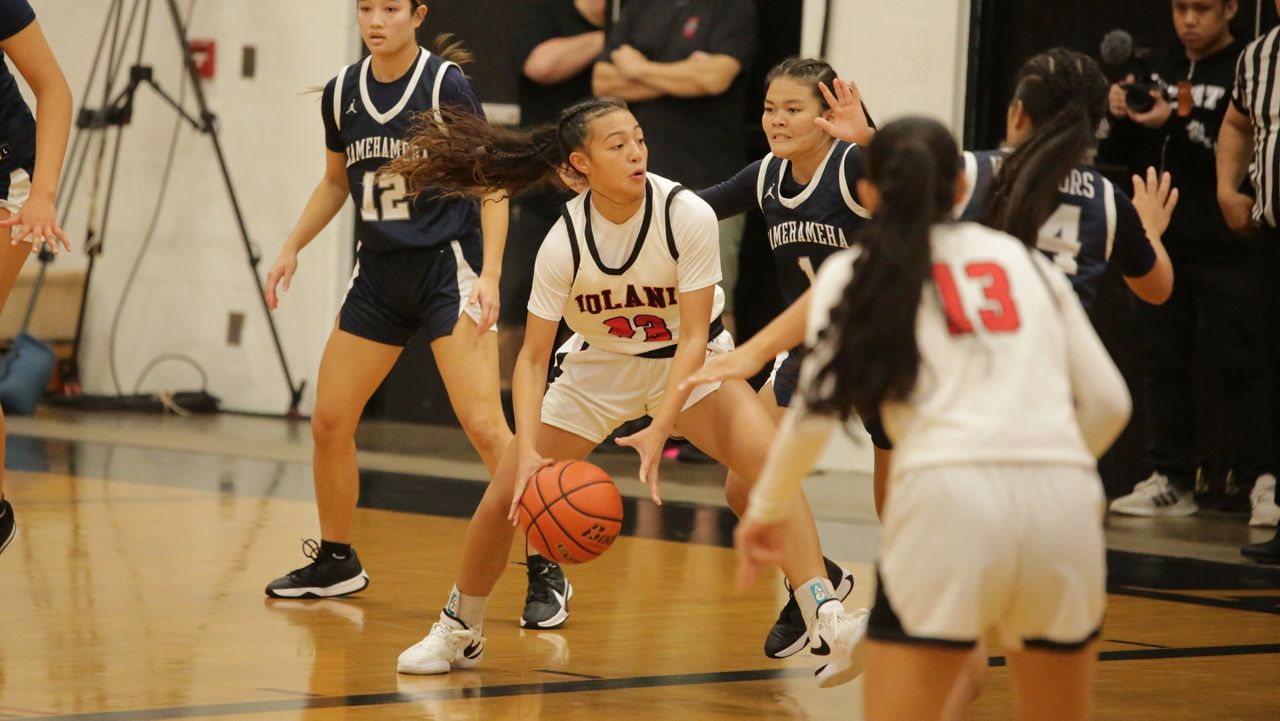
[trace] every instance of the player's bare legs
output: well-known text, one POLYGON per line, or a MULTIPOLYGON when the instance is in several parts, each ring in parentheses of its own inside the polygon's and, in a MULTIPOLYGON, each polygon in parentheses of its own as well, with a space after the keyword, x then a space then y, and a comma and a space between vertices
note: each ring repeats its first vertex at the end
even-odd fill
POLYGON ((1086 721, 1092 717, 1097 650, 1095 642, 1078 651, 1058 651, 1038 649, 1026 649, 1008 654, 1015 699, 1015 718, 1019 721, 1086 721))
POLYGON ((867 666, 864 679, 864 706, 866 721, 943 721, 949 697, 964 671, 969 653, 967 649, 954 649, 912 644, 889 643, 867 640, 867 666))
MULTIPOLYGON (((22 266, 31 252, 31 243, 21 242, 16 246, 6 242, 0 242, 0 308, 2 308, 14 286, 22 266)), ((4 475, 3 470, 5 429, 3 411, 0 409, 0 501, 4 501, 4 475)), ((12 536, 13 520, 11 516, 0 522, 0 526, 11 532, 6 534, 0 534, 0 550, 4 547, 12 536)), ((8 210, 0 209, 0 221, 8 218, 12 215, 8 210)), ((12 514, 12 509, 4 509, 5 514, 12 514)))
MULTIPOLYGON (((462 549, 462 560, 456 583, 459 590, 467 595, 488 596, 508 564, 510 549, 515 530, 508 517, 515 487, 517 459, 517 443, 508 444, 498 463, 493 477, 467 528, 462 549)), ((585 458, 596 446, 594 442, 570 432, 541 423, 536 444, 537 451, 545 457, 560 460, 585 458)))
POLYGON ((476 322, 468 314, 462 314, 451 335, 439 338, 432 342, 431 348, 454 411, 464 431, 492 477, 502 454, 512 438, 501 405, 499 385, 497 333, 489 332, 478 334, 476 322))
MULTIPOLYGON (((676 425, 676 432, 685 437, 710 456, 723 463, 743 478, 756 479, 762 470, 777 427, 744 380, 726 380, 719 389, 682 413, 676 425)), ((793 584, 800 584, 812 578, 825 576, 819 540, 811 512, 806 504, 798 504, 796 515, 787 527, 782 569, 793 584)))

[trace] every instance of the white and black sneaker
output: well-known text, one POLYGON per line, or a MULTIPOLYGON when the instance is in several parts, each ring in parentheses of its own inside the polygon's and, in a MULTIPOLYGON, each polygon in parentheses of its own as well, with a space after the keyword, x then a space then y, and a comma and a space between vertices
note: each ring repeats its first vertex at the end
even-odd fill
POLYGON ((445 609, 427 636, 400 654, 397 661, 397 672, 402 674, 431 675, 448 673, 451 669, 471 668, 478 664, 482 658, 484 649, 484 640, 481 626, 471 628, 445 609))
MULTIPOLYGON (((1251 510, 1250 526, 1259 527, 1276 527, 1280 521, 1280 507, 1276 502, 1276 493, 1277 479, 1272 473, 1264 473, 1257 478, 1250 496, 1251 510)), ((0 534, 4 533, 0 529, 0 534)))
POLYGON ((818 607, 811 653, 823 662, 814 672, 819 687, 828 688, 846 683, 861 674, 865 666, 866 649, 863 643, 869 622, 869 612, 865 609, 859 609, 851 614, 846 611, 841 604, 832 600, 825 602, 818 607))
POLYGON ((312 559, 311 563, 271 582, 265 589, 266 596, 278 598, 320 598, 344 596, 360 592, 368 586, 369 578, 363 569, 354 548, 343 558, 322 550, 320 544, 308 539, 303 542, 304 555, 312 559))
POLYGON ((1110 505, 1110 511, 1119 514, 1149 517, 1181 517, 1193 515, 1199 510, 1192 492, 1178 489, 1171 484, 1168 477, 1157 471, 1147 479, 1136 484, 1132 493, 1114 500, 1110 505))
POLYGON ((528 586, 525 605, 520 621, 521 628, 542 629, 552 629, 563 625, 569 616, 568 603, 573 594, 573 589, 559 565, 538 555, 529 555, 527 559, 528 586))
MULTIPOLYGON (((789 594, 788 601, 781 611, 776 622, 767 635, 764 646, 764 652, 767 657, 777 659, 786 658, 799 652, 807 646, 809 641, 808 628, 799 605, 789 584, 784 577, 784 582, 789 594)), ((854 586, 854 575, 829 559, 824 558, 824 563, 829 578, 835 590, 835 598, 842 602, 850 595, 854 586)))
POLYGON ((2 552, 16 536, 16 523, 12 506, 6 499, 0 502, 0 552, 2 552))

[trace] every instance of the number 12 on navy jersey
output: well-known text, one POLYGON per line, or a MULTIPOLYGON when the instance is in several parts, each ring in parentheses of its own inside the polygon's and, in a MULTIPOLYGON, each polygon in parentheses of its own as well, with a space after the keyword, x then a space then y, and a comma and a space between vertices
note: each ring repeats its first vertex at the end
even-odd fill
MULTIPOLYGON (((990 302, 978 310, 977 317, 987 331, 994 333, 1016 332, 1020 324, 1017 308, 1010 294, 1010 287, 1006 271, 998 264, 987 262, 975 262, 964 265, 962 276, 968 281, 980 284, 983 295, 990 302)), ((949 331, 952 335, 973 334, 974 328, 970 314, 964 307, 954 270, 949 264, 939 263, 933 266, 933 278, 943 303, 949 331)))

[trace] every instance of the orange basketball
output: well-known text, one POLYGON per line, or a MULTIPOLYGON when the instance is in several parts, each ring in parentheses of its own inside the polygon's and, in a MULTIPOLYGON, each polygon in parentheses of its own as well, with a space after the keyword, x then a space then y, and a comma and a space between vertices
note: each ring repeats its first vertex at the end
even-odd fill
POLYGON ((583 563, 594 559, 608 550, 620 532, 623 514, 621 497, 610 476, 596 465, 583 461, 561 461, 542 469, 533 477, 523 493, 517 510, 519 526, 526 534, 530 544, 541 556, 560 563, 583 563))

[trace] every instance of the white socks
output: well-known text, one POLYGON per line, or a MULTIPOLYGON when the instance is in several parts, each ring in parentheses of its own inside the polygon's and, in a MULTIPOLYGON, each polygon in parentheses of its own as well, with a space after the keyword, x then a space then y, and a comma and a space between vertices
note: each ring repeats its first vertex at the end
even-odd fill
POLYGON ((839 603, 835 590, 830 580, 825 577, 814 577, 793 590, 795 597, 803 615, 806 625, 811 627, 815 620, 818 607, 829 600, 839 603))
POLYGON ((488 596, 474 596, 461 593, 455 584, 452 589, 448 601, 441 614, 441 619, 446 621, 449 615, 461 621, 469 628, 474 628, 482 625, 487 608, 488 596))

